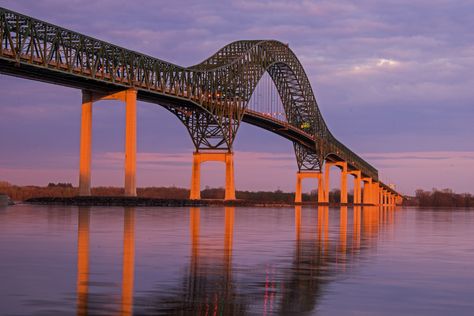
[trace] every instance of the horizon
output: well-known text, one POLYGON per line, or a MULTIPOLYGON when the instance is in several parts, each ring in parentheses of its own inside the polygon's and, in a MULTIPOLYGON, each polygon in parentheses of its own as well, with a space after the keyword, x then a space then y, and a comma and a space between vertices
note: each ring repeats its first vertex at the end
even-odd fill
MULTIPOLYGON (((0 180, 0 188, 13 186, 21 188, 27 187, 48 188, 54 188, 61 187, 65 188, 80 189, 69 182, 50 182, 47 184, 41 184, 35 185, 31 184, 27 185, 20 185, 0 180)), ((449 188, 436 188, 434 187, 429 190, 421 188, 417 189, 411 194, 403 195, 406 197, 416 197, 416 191, 431 192, 444 192, 462 195, 468 194, 473 196, 473 192, 457 192, 449 188)), ((189 191, 191 188, 172 185, 167 186, 138 186, 136 190, 145 189, 176 189, 189 191)), ((252 190, 236 189, 236 192, 250 192, 254 193, 263 192, 269 192, 273 193, 280 192, 286 194, 294 194, 296 191, 287 191, 279 189, 273 190, 252 190)), ((112 186, 100 185, 98 186, 92 186, 91 189, 119 189, 124 190, 123 186, 112 186)), ((211 187, 207 185, 200 191, 213 190, 225 190, 225 186, 211 187)), ((303 191, 303 194, 317 194, 317 189, 303 191)), ((340 188, 335 187, 330 190, 332 193, 340 191, 340 188)), ((353 189, 348 190, 348 195, 353 195, 353 189)), ((0 194, 2 194, 1 190, 0 194)))

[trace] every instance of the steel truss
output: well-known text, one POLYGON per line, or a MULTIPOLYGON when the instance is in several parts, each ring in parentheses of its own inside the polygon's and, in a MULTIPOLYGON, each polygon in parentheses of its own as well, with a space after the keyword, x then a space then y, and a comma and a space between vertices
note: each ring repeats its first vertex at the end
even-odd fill
POLYGON ((330 133, 321 114, 308 78, 298 59, 286 44, 271 40, 238 41, 229 44, 201 63, 190 67, 183 67, 74 32, 0 7, 0 72, 84 89, 117 91, 121 89, 135 88, 139 99, 159 103, 161 99, 174 100, 175 106, 167 106, 186 126, 197 150, 230 150, 252 94, 265 71, 269 73, 276 86, 284 107, 288 123, 305 135, 312 135, 313 144, 309 145, 297 139, 293 140, 299 170, 320 170, 326 158, 347 161, 351 168, 361 170, 363 174, 378 180, 377 170, 341 143, 330 133))

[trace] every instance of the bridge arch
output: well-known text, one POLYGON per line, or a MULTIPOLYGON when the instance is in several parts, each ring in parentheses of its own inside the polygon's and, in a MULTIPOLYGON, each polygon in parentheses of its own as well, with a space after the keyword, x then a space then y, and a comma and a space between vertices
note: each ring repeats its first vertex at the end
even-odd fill
MULTIPOLYGON (((299 169, 320 170, 324 160, 324 148, 320 145, 324 143, 323 139, 330 135, 319 109, 308 78, 301 64, 289 47, 281 42, 269 40, 255 41, 239 41, 230 43, 202 62, 187 69, 195 73, 195 76, 206 77, 205 84, 198 88, 204 91, 210 91, 210 95, 217 95, 229 100, 229 121, 233 122, 227 126, 221 126, 223 135, 235 135, 252 95, 265 72, 269 74, 277 89, 285 111, 287 123, 311 135, 316 141, 316 147, 294 141, 294 145, 299 169), (227 132, 232 125, 234 133, 227 132)), ((234 139, 227 139, 226 143, 230 148, 234 139)))

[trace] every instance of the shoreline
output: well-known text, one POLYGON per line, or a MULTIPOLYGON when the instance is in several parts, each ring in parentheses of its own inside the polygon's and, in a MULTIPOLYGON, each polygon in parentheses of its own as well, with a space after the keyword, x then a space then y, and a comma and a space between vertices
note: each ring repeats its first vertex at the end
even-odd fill
MULTIPOLYGON (((78 196, 74 197, 43 197, 31 198, 21 202, 25 204, 42 205, 54 205, 77 206, 112 206, 135 207, 193 207, 212 206, 261 207, 289 207, 301 205, 318 206, 353 206, 353 204, 348 204, 342 205, 339 203, 319 203, 315 201, 307 201, 300 203, 296 203, 265 201, 241 200, 226 201, 221 199, 203 199, 199 200, 181 199, 150 198, 140 197, 107 196, 78 196)), ((374 206, 372 205, 366 205, 360 204, 360 206, 374 206)))

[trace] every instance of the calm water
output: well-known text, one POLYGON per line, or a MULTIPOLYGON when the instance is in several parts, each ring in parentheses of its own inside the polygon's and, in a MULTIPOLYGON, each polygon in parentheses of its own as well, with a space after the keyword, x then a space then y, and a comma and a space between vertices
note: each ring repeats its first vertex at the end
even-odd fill
POLYGON ((236 208, 101 208, 53 207, 19 205, 0 209, 0 315, 7 315, 239 315, 298 315, 474 315, 474 211, 458 210, 428 210, 381 208, 236 208))

